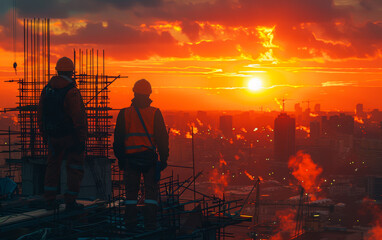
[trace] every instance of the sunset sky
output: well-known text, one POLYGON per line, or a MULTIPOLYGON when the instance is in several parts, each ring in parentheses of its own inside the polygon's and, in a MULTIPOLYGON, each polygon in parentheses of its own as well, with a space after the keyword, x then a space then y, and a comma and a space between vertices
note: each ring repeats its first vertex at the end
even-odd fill
POLYGON ((291 111, 296 103, 310 100, 311 104, 320 103, 323 110, 340 110, 353 111, 357 103, 363 103, 366 110, 382 107, 382 0, 145 0, 16 0, 18 21, 17 34, 17 59, 19 72, 16 76, 12 67, 14 60, 12 41, 12 0, 0 0, 0 107, 14 107, 17 100, 17 84, 2 82, 8 79, 14 79, 22 76, 23 46, 22 18, 51 17, 51 42, 52 68, 58 58, 65 55, 73 57, 73 48, 84 48, 104 49, 106 54, 107 73, 112 75, 121 74, 130 78, 119 80, 109 88, 112 107, 120 108, 129 104, 132 96, 131 87, 136 80, 146 77, 152 84, 154 105, 165 110, 258 110, 279 110, 276 99, 287 98, 286 108, 291 111), (255 91, 248 89, 248 81, 255 77, 261 81, 262 88, 255 91))

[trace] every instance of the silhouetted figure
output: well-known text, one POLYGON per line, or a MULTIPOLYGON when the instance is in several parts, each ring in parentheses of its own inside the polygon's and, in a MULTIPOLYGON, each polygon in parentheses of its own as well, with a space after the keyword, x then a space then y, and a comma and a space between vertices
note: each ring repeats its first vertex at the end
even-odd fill
POLYGON ((72 61, 68 57, 63 57, 57 61, 56 68, 58 75, 51 78, 42 91, 38 109, 38 115, 39 127, 45 141, 48 145, 48 157, 46 171, 44 188, 45 192, 44 196, 46 200, 46 210, 57 208, 56 196, 57 194, 62 162, 64 158, 66 159, 67 181, 67 190, 65 193, 66 210, 80 209, 84 206, 77 203, 76 199, 80 189, 80 184, 84 174, 83 168, 85 153, 85 143, 87 136, 87 120, 84 103, 80 93, 76 86, 75 80, 72 77, 74 73, 74 66, 72 61))
POLYGON ((125 203, 126 209, 125 220, 127 229, 135 232, 137 223, 137 200, 141 176, 143 173, 145 190, 145 199, 144 216, 145 230, 149 231, 157 228, 156 218, 158 201, 158 189, 156 175, 157 171, 163 171, 167 166, 167 161, 169 154, 169 146, 168 135, 162 114, 158 108, 152 107, 150 105, 152 101, 149 97, 152 92, 150 83, 146 79, 141 79, 135 83, 133 89, 134 95, 131 106, 120 111, 117 120, 114 136, 114 142, 113 146, 115 155, 118 159, 120 168, 124 170, 124 177, 126 185, 126 199, 125 203), (157 150, 159 154, 160 158, 158 160, 157 150), (160 159, 160 164, 157 163, 160 159))

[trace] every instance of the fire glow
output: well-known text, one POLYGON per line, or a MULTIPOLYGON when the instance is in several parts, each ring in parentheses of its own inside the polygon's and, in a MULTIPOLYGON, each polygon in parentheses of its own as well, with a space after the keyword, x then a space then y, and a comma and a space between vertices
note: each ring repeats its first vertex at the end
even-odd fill
POLYGON ((364 124, 364 123, 363 119, 357 116, 354 116, 354 121, 360 124, 364 124))
POLYGON ((275 102, 276 102, 280 109, 281 111, 283 108, 283 106, 281 102, 276 98, 274 98, 275 102))
POLYGON ((317 200, 317 196, 314 195, 322 190, 319 185, 319 176, 323 170, 313 162, 310 155, 306 154, 300 151, 294 156, 290 157, 288 164, 288 167, 293 170, 292 174, 299 182, 304 189, 306 193, 310 194, 311 200, 313 201, 317 200))
POLYGON ((246 138, 241 134, 237 134, 236 136, 237 140, 243 140, 246 138))
POLYGON ((368 210, 368 213, 373 215, 374 216, 374 220, 372 223, 372 228, 366 233, 365 240, 377 240, 382 239, 382 210, 373 200, 366 198, 364 198, 362 203, 364 207, 368 210))
POLYGON ((244 172, 250 180, 254 180, 254 177, 245 170, 244 172))
POLYGON ((219 163, 219 168, 214 168, 211 173, 209 179, 213 186, 213 190, 216 196, 220 197, 218 198, 223 198, 225 190, 225 189, 228 185, 228 178, 229 174, 224 172, 223 166, 227 166, 227 162, 224 159, 222 155, 223 154, 220 154, 219 163))
POLYGON ((180 130, 174 129, 175 128, 170 128, 170 134, 175 135, 173 136, 179 135, 177 136, 181 135, 181 134, 180 130))
POLYGON ((292 236, 296 226, 296 220, 295 222, 296 216, 296 211, 291 209, 289 209, 285 210, 277 211, 276 214, 277 217, 279 222, 279 231, 276 235, 272 236, 269 240, 278 240, 291 239, 292 236))
POLYGON ((295 130, 300 130, 305 132, 309 138, 310 134, 310 128, 303 126, 299 126, 295 128, 297 129, 295 130))

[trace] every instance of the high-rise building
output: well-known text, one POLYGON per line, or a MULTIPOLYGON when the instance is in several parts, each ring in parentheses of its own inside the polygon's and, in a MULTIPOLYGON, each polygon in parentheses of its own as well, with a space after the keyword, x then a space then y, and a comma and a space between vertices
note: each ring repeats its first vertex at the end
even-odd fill
POLYGON ((314 108, 314 112, 316 113, 320 113, 321 112, 320 105, 321 104, 315 104, 314 108))
POLYGON ((319 139, 321 130, 320 129, 320 122, 316 121, 312 121, 311 123, 310 121, 310 137, 312 140, 316 140, 319 139))
POLYGON ((338 115, 330 116, 329 119, 323 115, 322 120, 322 131, 324 135, 329 135, 329 136, 342 134, 353 135, 354 131, 354 120, 352 116, 341 113, 342 114, 338 115))
POLYGON ((377 139, 356 138, 358 139, 354 139, 354 151, 358 159, 358 161, 363 163, 362 166, 365 175, 369 175, 382 176, 382 140, 377 139))
POLYGON ((290 156, 294 155, 296 150, 295 147, 295 119, 290 117, 286 113, 282 113, 275 119, 274 130, 274 151, 275 161, 286 163, 288 162, 290 156))
POLYGON ((222 115, 224 116, 220 116, 219 121, 219 128, 223 133, 224 136, 228 137, 232 136, 233 120, 233 119, 232 115, 222 115))
POLYGON ((197 118, 201 120, 202 121, 206 121, 207 119, 207 112, 205 111, 197 111, 197 118))
POLYGON ((302 112, 302 108, 300 104, 301 103, 296 103, 294 106, 296 114, 301 114, 302 112))
POLYGON ((294 106, 295 110, 295 114, 296 120, 298 125, 301 125, 302 121, 302 108, 300 104, 301 103, 296 103, 294 106))
POLYGON ((360 103, 356 105, 356 115, 362 117, 364 115, 363 108, 363 104, 360 103))

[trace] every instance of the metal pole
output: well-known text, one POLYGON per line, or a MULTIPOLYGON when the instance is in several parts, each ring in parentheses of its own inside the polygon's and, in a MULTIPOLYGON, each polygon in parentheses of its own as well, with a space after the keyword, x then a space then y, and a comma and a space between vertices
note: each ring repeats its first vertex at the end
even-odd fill
POLYGON ((48 52, 47 51, 48 58, 48 80, 50 77, 50 20, 48 17, 47 22, 47 36, 48 50, 47 48, 48 52))
POLYGON ((9 156, 9 162, 11 159, 11 132, 10 125, 8 129, 9 131, 8 138, 8 142, 9 156))
POLYGON ((25 62, 26 64, 25 57, 26 57, 25 50, 26 49, 25 42, 26 38, 25 37, 26 37, 25 32, 26 34, 25 24, 26 22, 24 18, 24 64, 23 63, 24 67, 24 81, 26 77, 25 78, 26 74, 26 67, 25 62))
POLYGON ((75 77, 76 73, 76 51, 77 50, 73 49, 73 56, 74 70, 74 76, 72 77, 75 77))
MULTIPOLYGON (((196 183, 195 174, 195 163, 194 148, 194 139, 193 126, 191 127, 192 145, 192 156, 193 168, 193 172, 194 184, 193 182, 194 190, 194 202, 196 199, 196 188, 195 181, 196 183)), ((195 205, 197 203, 194 203, 194 207, 195 205)))

